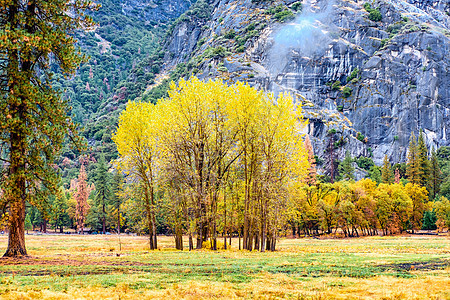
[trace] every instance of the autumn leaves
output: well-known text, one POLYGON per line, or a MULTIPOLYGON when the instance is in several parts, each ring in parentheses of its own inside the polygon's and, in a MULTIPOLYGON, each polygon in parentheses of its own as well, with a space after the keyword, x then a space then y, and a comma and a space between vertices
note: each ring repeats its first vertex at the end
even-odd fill
POLYGON ((201 248, 208 239, 212 248, 217 249, 217 233, 222 233, 225 238, 233 233, 242 237, 242 249, 274 250, 277 235, 289 215, 291 186, 304 178, 309 168, 308 155, 303 146, 301 131, 305 124, 301 114, 301 108, 295 106, 291 97, 281 94, 277 99, 271 94, 265 94, 241 83, 229 86, 219 81, 204 82, 192 77, 189 81, 181 80, 178 86, 172 84, 168 99, 162 100, 156 105, 149 103, 130 102, 120 118, 118 130, 113 137, 120 155, 118 166, 129 175, 130 181, 141 188, 143 201, 147 214, 147 223, 150 234, 150 248, 156 248, 156 213, 162 206, 169 210, 170 223, 176 236, 176 247, 182 250, 182 235, 186 233, 189 237, 189 248, 201 248))

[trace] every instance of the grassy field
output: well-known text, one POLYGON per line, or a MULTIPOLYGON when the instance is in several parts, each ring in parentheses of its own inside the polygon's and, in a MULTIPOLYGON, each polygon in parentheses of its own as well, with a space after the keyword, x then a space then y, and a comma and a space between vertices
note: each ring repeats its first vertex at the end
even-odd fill
MULTIPOLYGON (((298 239, 281 239, 276 253, 243 252, 235 250, 237 241, 233 241, 233 249, 225 251, 176 251, 172 248, 174 243, 172 238, 160 237, 160 250, 147 251, 148 240, 144 237, 121 236, 122 251, 119 250, 118 236, 28 235, 26 241, 30 257, 23 259, 0 259, 0 299, 212 299, 278 299, 282 298, 295 299, 450 299, 450 238, 442 236, 422 236, 378 237, 336 240, 298 239)), ((4 253, 8 238, 4 234, 0 239, 0 252, 4 253)))

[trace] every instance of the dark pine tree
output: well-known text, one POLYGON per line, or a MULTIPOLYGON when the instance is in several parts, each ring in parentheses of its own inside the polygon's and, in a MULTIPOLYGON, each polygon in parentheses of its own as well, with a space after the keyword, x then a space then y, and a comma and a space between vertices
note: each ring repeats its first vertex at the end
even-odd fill
POLYGON ((92 20, 82 13, 92 5, 89 1, 47 0, 13 0, 0 2, 0 111, 0 131, 2 152, 0 158, 4 164, 5 176, 1 183, 1 188, 8 204, 9 218, 9 230, 8 245, 4 256, 21 256, 26 255, 24 223, 26 202, 38 207, 49 199, 49 195, 57 193, 59 180, 53 165, 60 152, 62 144, 67 134, 74 136, 76 127, 67 115, 69 108, 67 104, 51 86, 52 72, 49 67, 50 63, 58 65, 63 74, 73 74, 77 67, 83 60, 75 46, 73 34, 76 29, 92 27, 92 20))

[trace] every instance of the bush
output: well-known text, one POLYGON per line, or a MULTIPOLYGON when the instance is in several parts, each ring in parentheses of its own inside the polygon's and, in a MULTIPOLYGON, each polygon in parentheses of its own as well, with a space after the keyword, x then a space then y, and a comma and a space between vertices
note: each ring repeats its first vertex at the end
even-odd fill
POLYGON ((284 9, 285 11, 285 6, 282 4, 277 5, 279 6, 273 6, 268 9, 267 10, 266 12, 271 15, 276 15, 274 14, 279 13, 283 11, 284 9))
POLYGON ((368 15, 369 20, 376 22, 378 22, 382 20, 382 16, 378 8, 374 9, 372 8, 370 4, 366 2, 364 5, 365 10, 369 13, 369 17, 368 15))
POLYGON ((347 82, 352 81, 352 80, 357 78, 359 71, 358 67, 357 69, 356 67, 351 73, 349 77, 347 78, 347 82))
POLYGON ((339 90, 341 87, 341 82, 338 80, 332 84, 332 90, 339 90))
POLYGON ((289 10, 285 10, 280 12, 279 12, 274 15, 274 18, 280 22, 282 23, 286 21, 290 20, 294 18, 294 14, 289 10))
POLYGON ((330 129, 328 132, 329 135, 336 134, 337 130, 336 132, 336 129, 330 129))
POLYGON ((236 52, 239 53, 243 53, 245 50, 245 46, 238 46, 240 47, 236 48, 236 52))
POLYGON ((254 30, 255 30, 256 26, 256 24, 254 23, 252 23, 248 25, 245 30, 247 32, 254 30))
POLYGON ((343 105, 339 105, 338 104, 337 109, 339 112, 343 112, 344 106, 343 105))
POLYGON ((344 87, 342 93, 345 98, 347 98, 351 96, 352 94, 352 89, 349 87, 344 87))
POLYGON ((224 34, 224 36, 226 39, 230 39, 230 40, 235 38, 236 37, 236 33, 234 29, 232 29, 228 31, 224 34))
POLYGON ((204 53, 205 58, 209 59, 210 58, 223 58, 227 56, 227 51, 224 47, 220 46, 216 48, 212 47, 207 48, 204 53))
POLYGON ((358 131, 356 138, 360 141, 364 142, 365 138, 365 136, 359 132, 358 131))
POLYGON ((375 9, 370 12, 368 17, 370 21, 378 22, 382 20, 382 16, 379 10, 377 9, 375 9))
POLYGON ((296 3, 292 4, 291 8, 295 11, 297 12, 298 11, 302 11, 302 2, 300 1, 298 2, 294 2, 296 3))

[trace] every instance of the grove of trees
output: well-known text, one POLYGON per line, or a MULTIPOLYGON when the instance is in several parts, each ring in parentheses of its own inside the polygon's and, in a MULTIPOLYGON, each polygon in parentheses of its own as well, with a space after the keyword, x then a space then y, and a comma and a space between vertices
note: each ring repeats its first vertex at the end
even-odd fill
POLYGON ((309 167, 301 133, 305 123, 301 115, 301 107, 295 107, 291 97, 284 95, 278 97, 260 92, 242 83, 228 86, 220 81, 202 82, 194 77, 187 81, 181 80, 178 86, 172 83, 168 99, 161 101, 156 105, 149 103, 130 102, 120 118, 118 130, 113 137, 120 155, 118 166, 128 174, 129 182, 141 190, 150 236, 150 248, 156 248, 156 215, 159 208, 158 202, 163 202, 177 241, 177 248, 181 249, 183 232, 189 235, 189 247, 199 249, 209 242, 212 249, 217 249, 218 232, 226 236, 236 231, 242 237, 242 249, 274 250, 277 236, 289 217, 290 190, 295 183, 303 180, 309 167))

